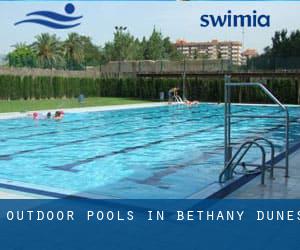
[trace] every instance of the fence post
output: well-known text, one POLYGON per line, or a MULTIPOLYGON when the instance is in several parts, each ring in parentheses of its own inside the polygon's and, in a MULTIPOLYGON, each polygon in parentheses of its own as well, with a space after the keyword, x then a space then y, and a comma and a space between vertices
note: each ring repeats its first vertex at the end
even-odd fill
POLYGON ((186 95, 185 91, 186 92, 185 88, 186 80, 186 59, 184 58, 183 72, 182 77, 182 82, 183 80, 182 85, 182 95, 184 101, 186 99, 186 95))
POLYGON ((298 93, 297 95, 298 99, 297 97, 297 103, 300 104, 300 80, 298 77, 297 82, 298 93))
MULTIPOLYGON (((242 89, 243 88, 239 87, 239 103, 242 103, 242 89)), ((244 79, 243 78, 243 80, 244 80, 244 79)))

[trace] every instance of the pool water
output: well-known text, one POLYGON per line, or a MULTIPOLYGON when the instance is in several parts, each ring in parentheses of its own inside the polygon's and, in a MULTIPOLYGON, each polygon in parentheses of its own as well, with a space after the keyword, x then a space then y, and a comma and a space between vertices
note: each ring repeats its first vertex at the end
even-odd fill
MULTIPOLYGON (((99 112, 75 113, 66 113, 64 120, 58 122, 46 120, 34 121, 28 118, 1 120, 0 125, 1 132, 0 141, 2 146, 0 156, 0 179, 17 181, 44 190, 53 189, 76 194, 85 193, 95 196, 102 195, 124 198, 185 198, 203 189, 216 181, 223 166, 223 154, 224 132, 223 121, 224 105, 202 104, 194 107, 172 106, 99 112)), ((248 138, 255 136, 264 136, 272 140, 276 147, 276 153, 282 152, 284 144, 284 124, 282 120, 258 119, 244 119, 238 120, 233 120, 232 135, 237 144, 248 138)), ((282 111, 277 107, 255 106, 237 106, 233 106, 233 112, 244 114, 278 114, 282 111)), ((291 143, 300 140, 300 124, 298 118, 300 114, 300 108, 292 107, 288 109, 292 117, 291 130, 291 143)), ((253 151, 249 156, 255 158, 258 153, 253 151)))

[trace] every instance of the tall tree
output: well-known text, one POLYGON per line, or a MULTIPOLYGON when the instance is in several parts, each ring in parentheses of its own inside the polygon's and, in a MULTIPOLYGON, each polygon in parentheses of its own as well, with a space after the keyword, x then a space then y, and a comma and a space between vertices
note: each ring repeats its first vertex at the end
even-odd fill
POLYGON ((169 37, 165 37, 163 40, 163 42, 165 50, 165 58, 163 59, 175 60, 184 58, 182 52, 177 50, 176 46, 171 42, 169 37))
POLYGON ((70 33, 67 38, 64 42, 63 45, 65 58, 66 62, 66 66, 67 68, 72 70, 77 69, 82 69, 84 66, 84 54, 83 41, 81 37, 76 33, 70 33))
POLYGON ((164 59, 166 55, 166 50, 162 34, 160 33, 162 32, 157 32, 155 28, 154 28, 152 33, 149 39, 146 44, 146 46, 144 50, 144 57, 145 59, 156 60, 164 59))
POLYGON ((36 54, 37 58, 38 66, 44 68, 55 68, 62 67, 64 63, 63 56, 63 49, 62 44, 59 39, 55 35, 51 35, 47 33, 43 33, 40 35, 36 36, 36 41, 32 44, 33 49, 36 54))
POLYGON ((282 30, 280 31, 276 31, 272 38, 272 42, 271 46, 265 48, 264 53, 258 57, 253 59, 249 60, 249 65, 255 65, 256 68, 269 69, 295 69, 300 67, 300 31, 298 30, 292 32, 288 34, 287 30, 282 30))
POLYGON ((182 58, 182 54, 176 48, 174 44, 172 44, 169 37, 164 37, 161 32, 156 31, 156 29, 154 28, 151 35, 147 41, 144 37, 142 41, 143 53, 143 55, 144 59, 153 60, 158 60, 167 59, 169 60, 178 59, 182 58))
POLYGON ((101 52, 99 47, 93 44, 91 38, 87 36, 80 36, 81 41, 83 48, 84 60, 86 65, 89 66, 94 66, 99 65, 99 64, 101 61, 101 52))

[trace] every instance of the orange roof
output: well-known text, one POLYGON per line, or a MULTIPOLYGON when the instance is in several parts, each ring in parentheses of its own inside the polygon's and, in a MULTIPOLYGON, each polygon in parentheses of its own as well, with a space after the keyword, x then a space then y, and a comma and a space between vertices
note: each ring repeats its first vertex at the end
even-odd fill
POLYGON ((185 40, 183 39, 179 39, 175 41, 177 42, 174 44, 179 45, 185 44, 189 43, 185 40))
POLYGON ((254 49, 248 49, 243 52, 242 53, 243 56, 251 56, 249 57, 253 56, 257 56, 258 54, 256 50, 254 49))

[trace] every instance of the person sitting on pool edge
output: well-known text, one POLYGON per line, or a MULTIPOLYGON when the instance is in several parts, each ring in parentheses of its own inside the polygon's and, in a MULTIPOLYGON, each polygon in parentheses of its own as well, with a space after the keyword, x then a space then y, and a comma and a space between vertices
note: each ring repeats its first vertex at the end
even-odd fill
POLYGON ((63 119, 64 115, 64 112, 62 111, 56 111, 53 119, 55 120, 59 120, 63 119))

